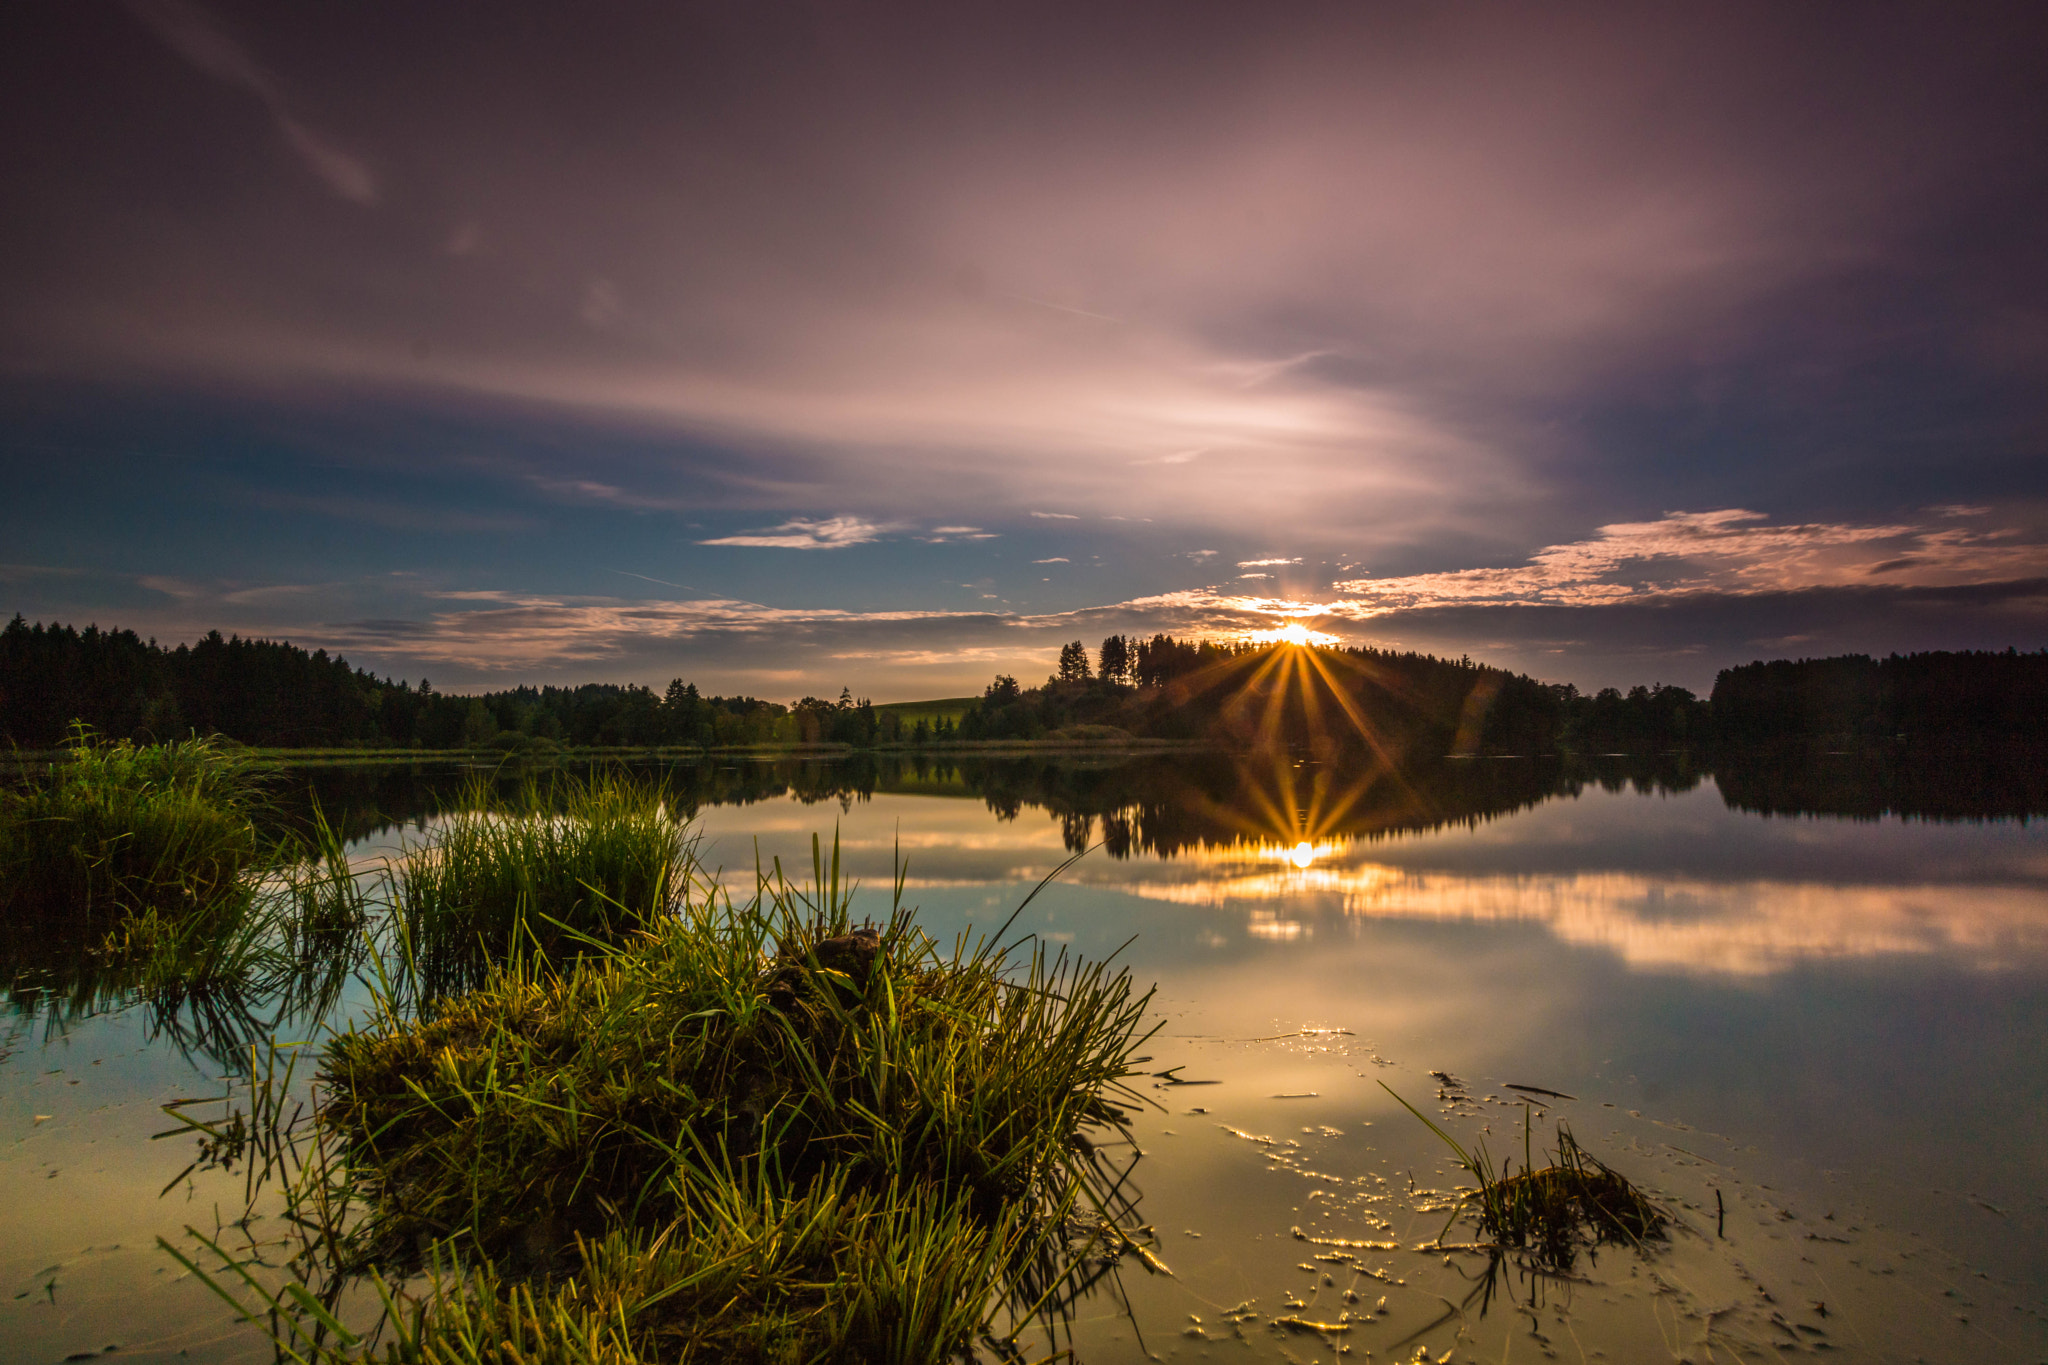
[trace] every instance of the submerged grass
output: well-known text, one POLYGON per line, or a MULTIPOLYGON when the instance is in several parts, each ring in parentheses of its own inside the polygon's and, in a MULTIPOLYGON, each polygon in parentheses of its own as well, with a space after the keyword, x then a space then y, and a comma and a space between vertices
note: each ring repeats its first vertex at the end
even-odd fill
POLYGON ((1667 1220, 1659 1207, 1624 1177, 1580 1146, 1567 1126, 1558 1125, 1558 1146, 1547 1166, 1534 1165, 1531 1113, 1524 1107, 1525 1160, 1519 1172, 1506 1160, 1496 1167, 1483 1144, 1469 1151, 1382 1081, 1382 1087, 1448 1145, 1477 1187, 1454 1208, 1451 1221, 1469 1210, 1496 1247, 1529 1252, 1546 1270, 1570 1271, 1582 1247, 1620 1241, 1638 1247, 1661 1232, 1667 1220))
POLYGON ((437 998, 383 986, 373 1018, 325 1045, 317 1083, 317 1122, 287 1204, 303 1238, 296 1281, 276 1291, 226 1255, 210 1282, 269 1328, 283 1354, 311 1361, 937 1361, 959 1357, 979 1335, 996 1343, 1079 1284, 1087 1246, 1120 1247, 1112 1225, 1132 1212, 1119 1175, 1100 1153, 1139 1097, 1124 1087, 1149 1000, 1123 971, 989 938, 940 948, 897 901, 885 924, 855 926, 834 850, 805 889, 770 871, 741 904, 716 890, 685 853, 676 877, 654 881, 625 943, 576 938, 577 955, 551 955, 526 935, 467 994, 437 998), (378 1335, 341 1331, 337 1305, 368 1276, 384 1306, 378 1335))

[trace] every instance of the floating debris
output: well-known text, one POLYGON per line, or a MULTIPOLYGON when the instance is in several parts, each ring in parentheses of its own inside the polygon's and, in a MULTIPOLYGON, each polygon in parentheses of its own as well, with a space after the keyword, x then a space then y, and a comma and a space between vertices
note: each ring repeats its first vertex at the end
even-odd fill
POLYGON ((1331 1322, 1320 1322, 1296 1316, 1287 1316, 1274 1319, 1274 1325, 1296 1331, 1321 1333, 1331 1335, 1347 1333, 1352 1330, 1353 1324, 1347 1321, 1331 1322))
POLYGON ((1547 1088, 1513 1083, 1504 1083, 1505 1088, 1531 1094, 1566 1100, 1576 1101, 1577 1097, 1547 1088))
POLYGON ((1185 1064, 1152 1074, 1162 1085, 1177 1086, 1194 1086, 1217 1085, 1223 1083, 1217 1079, 1191 1080, 1182 1078, 1178 1074, 1183 1068, 1185 1064))
POLYGON ((1119 1255, 1126 1253, 1134 1254, 1150 1272, 1173 1277, 1174 1272, 1159 1256, 1124 1229, 1104 1219, 1102 1227, 1115 1249, 1114 1254, 1119 1255))
MULTIPOLYGON (((1297 1225, 1290 1228, 1290 1234, 1294 1239, 1318 1245, 1342 1248, 1373 1250, 1400 1250, 1400 1243, 1396 1241, 1355 1240, 1336 1237, 1312 1236, 1297 1225)), ((1337 1258, 1319 1257, 1316 1259, 1333 1259, 1337 1258)))

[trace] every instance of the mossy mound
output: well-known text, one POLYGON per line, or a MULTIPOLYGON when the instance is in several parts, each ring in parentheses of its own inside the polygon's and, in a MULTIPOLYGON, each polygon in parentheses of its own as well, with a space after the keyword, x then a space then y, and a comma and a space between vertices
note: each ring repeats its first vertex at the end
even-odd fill
MULTIPOLYGON (((1001 1314, 1044 1303, 1080 1264, 1076 1242, 1113 1210, 1115 1184, 1087 1131, 1122 1127, 1124 1088, 1149 996, 1103 965, 963 944, 947 955, 899 908, 884 925, 853 926, 835 878, 814 898, 770 880, 742 907, 699 889, 629 942, 558 962, 536 955, 499 964, 476 990, 410 1009, 393 996, 364 1028, 335 1037, 322 1056, 319 1154, 303 1187, 368 1211, 320 1230, 317 1248, 342 1277, 374 1271, 386 1284, 427 1272, 426 1288, 410 1304, 392 1300, 390 1360, 938 1361, 958 1355, 1001 1314)), ((365 1348, 289 1313, 275 1331, 308 1359, 363 1359, 365 1348)))

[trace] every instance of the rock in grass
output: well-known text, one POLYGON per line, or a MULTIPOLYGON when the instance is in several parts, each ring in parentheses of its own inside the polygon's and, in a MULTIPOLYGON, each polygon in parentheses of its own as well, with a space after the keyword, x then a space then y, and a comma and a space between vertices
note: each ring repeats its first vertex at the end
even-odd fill
POLYGON ((843 974, 851 990, 842 993, 844 1004, 859 1000, 866 989, 883 946, 880 931, 870 924, 849 933, 823 938, 806 951, 785 949, 770 972, 765 992, 771 1006, 785 1015, 795 1009, 798 1002, 815 989, 815 979, 809 964, 815 963, 818 971, 843 974))

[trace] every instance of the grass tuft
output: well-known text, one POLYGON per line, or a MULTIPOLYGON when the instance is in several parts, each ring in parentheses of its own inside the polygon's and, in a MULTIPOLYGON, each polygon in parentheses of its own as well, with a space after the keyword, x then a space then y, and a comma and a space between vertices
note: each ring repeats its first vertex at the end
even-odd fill
POLYGON ((304 1267, 325 1267, 324 1288, 257 1292, 277 1343, 303 1361, 938 1361, 955 1358, 1005 1316, 1014 1330, 1079 1291, 1091 1246, 1113 1253, 1132 1211, 1121 1174, 1101 1155, 1139 1097, 1125 1086, 1149 1001, 1125 972, 1025 945, 962 939, 945 952, 897 901, 885 923, 855 925, 837 859, 816 848, 808 887, 767 870, 744 903, 716 890, 678 843, 678 874, 650 882, 623 942, 577 936, 572 954, 512 950, 490 964, 471 991, 435 997, 381 987, 373 1015, 323 1048, 313 1141, 287 1197, 304 1267), (382 1329, 338 1336, 321 1321, 370 1275, 386 1303, 382 1329))
POLYGON ((17 1013, 46 1016, 51 1027, 139 1000, 148 1003, 151 1031, 232 1067, 270 1030, 280 1010, 318 1012, 333 999, 359 957, 370 912, 371 888, 349 868, 340 837, 315 806, 308 830, 281 836, 261 832, 277 815, 246 751, 218 740, 196 739, 159 745, 106 742, 79 725, 65 757, 39 785, 0 793, 0 998, 17 1013))
POLYGON ((238 749, 210 737, 139 747, 125 740, 106 743, 83 725, 75 726, 64 756, 41 787, 0 794, 0 907, 15 915, 43 913, 98 920, 108 927, 130 914, 153 909, 176 915, 206 909, 242 897, 266 853, 252 817, 264 801, 253 767, 238 749))
POLYGON ((656 787, 617 773, 580 778, 558 774, 546 785, 530 781, 509 797, 480 782, 471 787, 457 809, 440 822, 426 841, 407 850, 396 874, 401 923, 423 986, 431 995, 473 986, 499 958, 530 950, 552 959, 590 939, 610 943, 673 914, 685 894, 692 857, 684 826, 656 787))
POLYGON ((1531 1113, 1525 1105, 1525 1160, 1519 1172, 1506 1160, 1496 1167, 1483 1145, 1469 1151, 1382 1081, 1382 1087, 1445 1142, 1477 1185, 1453 1210, 1452 1220, 1469 1211, 1496 1247, 1530 1252, 1541 1267, 1560 1272, 1570 1271, 1581 1248, 1619 1241, 1637 1247, 1661 1233, 1667 1219, 1662 1210, 1627 1179, 1579 1146, 1567 1125, 1558 1126, 1558 1146, 1549 1165, 1537 1168, 1532 1158, 1531 1113))

